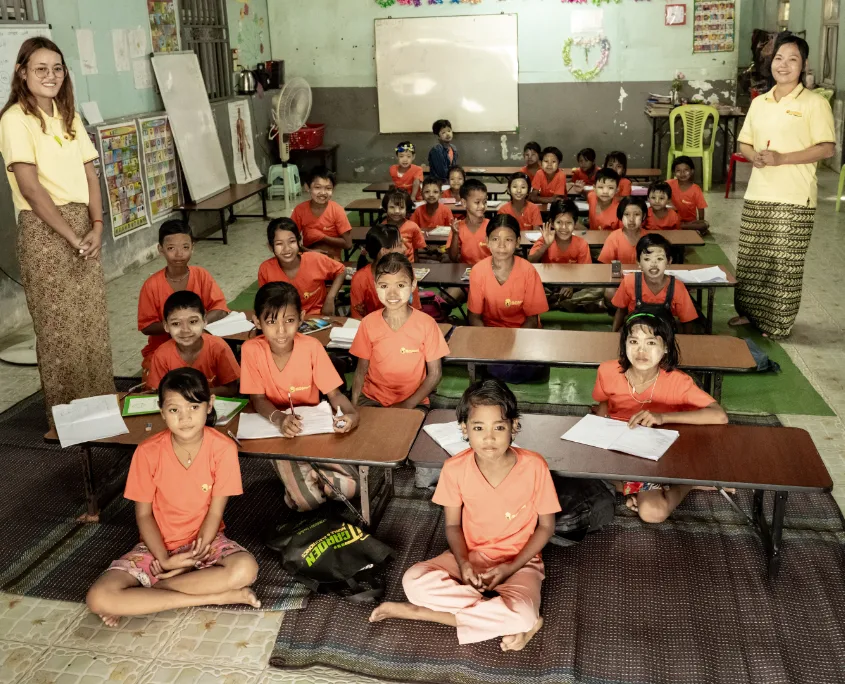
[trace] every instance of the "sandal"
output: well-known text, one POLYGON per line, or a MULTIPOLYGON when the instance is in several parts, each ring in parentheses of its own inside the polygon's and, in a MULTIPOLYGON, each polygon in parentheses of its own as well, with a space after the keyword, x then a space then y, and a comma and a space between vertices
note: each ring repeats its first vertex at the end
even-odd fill
POLYGON ((728 320, 728 325, 732 327, 736 327, 748 325, 750 324, 750 320, 747 317, 738 315, 728 320))

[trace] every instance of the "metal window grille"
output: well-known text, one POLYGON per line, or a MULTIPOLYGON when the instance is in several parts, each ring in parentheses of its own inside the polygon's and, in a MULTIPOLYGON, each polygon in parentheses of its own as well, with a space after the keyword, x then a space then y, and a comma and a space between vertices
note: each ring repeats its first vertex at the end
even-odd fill
POLYGON ((0 24, 14 23, 46 23, 43 0, 0 0, 0 24))
POLYGON ((821 85, 830 86, 835 86, 836 77, 837 50, 839 39, 839 24, 840 4, 839 0, 825 0, 824 6, 821 42, 821 74, 818 80, 821 85))
POLYGON ((211 100, 226 98, 233 94, 233 69, 225 0, 180 0, 181 35, 183 49, 196 52, 208 95, 211 100))

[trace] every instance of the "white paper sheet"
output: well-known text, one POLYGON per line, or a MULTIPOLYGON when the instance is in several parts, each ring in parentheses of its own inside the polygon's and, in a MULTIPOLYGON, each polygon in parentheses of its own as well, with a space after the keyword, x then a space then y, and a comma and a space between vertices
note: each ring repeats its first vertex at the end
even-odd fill
POLYGON ((589 206, 588 202, 579 200, 577 200, 574 202, 580 213, 581 212, 588 212, 589 210, 589 206))
POLYGON ((159 410, 158 396, 148 396, 146 397, 138 397, 130 398, 128 404, 128 415, 137 414, 141 413, 154 412, 159 410))
POLYGON ((117 395, 111 394, 74 400, 69 404, 52 406, 52 413, 62 448, 91 441, 128 433, 129 431, 120 413, 117 395))
POLYGON ((83 75, 94 75, 98 74, 96 54, 94 44, 94 37, 93 30, 89 29, 75 29, 79 57, 81 65, 81 71, 83 75))
POLYGON ((218 419, 218 424, 222 424, 220 419, 226 419, 241 406, 241 402, 237 400, 224 397, 215 397, 214 406, 218 419))
POLYGON ((707 268, 688 270, 667 269, 664 273, 675 276, 680 282, 689 283, 728 282, 725 272, 718 266, 712 266, 707 268))
POLYGON ((502 200, 488 200, 487 205, 487 209, 493 209, 497 208, 504 203, 502 200))
POLYGON ((149 28, 140 26, 136 28, 128 31, 129 55, 132 59, 143 57, 147 57, 151 52, 148 46, 147 37, 149 28))
POLYGON ((426 425, 422 428, 433 440, 451 456, 453 456, 469 448, 468 442, 463 440, 461 431, 457 421, 452 422, 426 425))
POLYGON ((242 413, 239 418, 237 438, 240 440, 251 439, 274 438, 280 437, 281 433, 275 424, 257 413, 242 413))
POLYGON ((532 242, 536 242, 538 240, 542 237, 542 231, 527 231, 523 234, 526 239, 532 242))
POLYGON ((336 326, 331 328, 330 333, 330 340, 326 348, 339 349, 349 349, 360 325, 360 321, 349 317, 343 326, 336 326))
POLYGON ((247 320, 245 312, 238 312, 232 311, 226 317, 218 321, 211 323, 206 326, 206 331, 213 335, 221 337, 250 331, 255 327, 251 320, 247 320))
POLYGON ((152 64, 148 58, 136 60, 132 62, 135 88, 136 90, 152 88, 154 83, 152 64))
POLYGON ((678 438, 679 433, 673 430, 659 429, 638 426, 632 429, 628 428, 627 422, 591 415, 586 415, 560 438, 562 439, 608 450, 620 451, 651 460, 658 460, 678 438))
POLYGON ((128 37, 128 31, 125 29, 112 29, 112 35, 113 51, 116 70, 119 72, 127 72, 131 70, 131 65, 129 56, 128 37))
MULTIPOLYGON (((315 406, 309 407, 305 406, 295 407, 295 413, 301 419, 302 429, 298 436, 304 436, 320 434, 334 433, 334 426, 332 410, 330 405, 326 400, 315 406)), ((285 413, 290 414, 289 408, 285 413)))
POLYGON ((104 120, 101 115, 97 102, 93 101, 85 102, 80 103, 81 112, 88 124, 91 125, 102 123, 104 120))
POLYGON ((448 226, 439 226, 427 232, 426 231, 425 235, 440 237, 448 237, 452 229, 448 226))

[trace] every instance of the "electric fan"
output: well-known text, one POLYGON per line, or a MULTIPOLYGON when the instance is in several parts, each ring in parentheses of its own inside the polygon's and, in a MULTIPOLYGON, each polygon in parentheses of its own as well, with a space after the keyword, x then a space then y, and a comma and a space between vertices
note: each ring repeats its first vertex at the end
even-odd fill
POLYGON ((280 93, 273 97, 273 116, 274 124, 277 130, 280 157, 282 164, 286 164, 289 160, 290 147, 289 136, 304 126, 310 113, 312 105, 312 96, 310 86, 304 79, 297 77, 286 83, 280 93))

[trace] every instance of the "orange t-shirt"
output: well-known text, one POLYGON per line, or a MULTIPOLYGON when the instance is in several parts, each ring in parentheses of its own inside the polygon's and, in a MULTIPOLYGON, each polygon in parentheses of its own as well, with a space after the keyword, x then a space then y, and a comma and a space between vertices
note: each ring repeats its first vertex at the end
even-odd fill
POLYGON ((600 363, 592 396, 598 402, 608 401, 609 417, 626 421, 643 409, 658 413, 689 411, 707 407, 716 401, 711 396, 699 388, 687 374, 679 370, 667 371, 659 369, 657 382, 639 395, 641 401, 651 398, 651 403, 642 405, 632 397, 629 384, 617 359, 600 363))
MULTIPOLYGON (((684 323, 694 320, 699 317, 686 287, 680 280, 676 279, 671 306, 671 314, 684 323)), ((612 299, 612 304, 619 309, 627 309, 629 313, 633 312, 636 306, 634 274, 626 274, 612 299)), ((665 302, 670 278, 666 276, 666 283, 658 294, 653 293, 643 278, 642 289, 642 303, 647 304, 661 304, 665 302)))
MULTIPOLYGON (((339 237, 352 229, 346 213, 338 203, 330 200, 324 212, 318 217, 313 214, 309 200, 301 203, 295 207, 290 218, 295 222, 301 233, 304 246, 308 247, 326 237, 339 237)), ((341 248, 325 247, 332 257, 339 258, 341 253, 341 248)))
POLYGON ((411 220, 407 220, 398 228, 405 248, 405 254, 411 263, 415 263, 415 250, 426 248, 426 242, 419 225, 411 220))
POLYGON ((669 179, 668 183, 672 191, 672 196, 671 200, 672 204, 679 215, 681 223, 687 223, 698 220, 698 209, 705 209, 708 205, 701 189, 697 184, 693 183, 689 189, 685 191, 682 190, 677 179, 669 179))
POLYGON ((627 178, 624 177, 619 180, 616 196, 618 198, 620 198, 632 195, 632 185, 631 181, 627 178))
MULTIPOLYGON (((207 378, 210 387, 226 385, 240 378, 240 368, 230 347, 222 338, 204 332, 202 336, 203 345, 198 356, 190 367, 200 371, 207 378)), ((182 368, 190 366, 181 356, 175 341, 171 339, 156 349, 151 359, 150 370, 146 383, 150 389, 157 389, 164 375, 171 370, 182 368)))
MULTIPOLYGON (((485 218, 480 227, 474 232, 469 229, 464 218, 459 223, 460 251, 460 262, 472 266, 492 255, 487 245, 487 239, 486 230, 489 220, 485 218)), ((454 233, 451 231, 447 243, 447 249, 451 244, 454 233)))
MULTIPOLYGON (((171 551, 195 540, 209 509, 213 497, 235 496, 243 493, 237 448, 234 442, 214 429, 205 426, 201 448, 188 469, 182 465, 173 450, 170 430, 165 430, 148 438, 138 446, 133 455, 126 483, 124 495, 128 500, 152 504, 152 512, 166 548, 171 551)), ((219 531, 225 529, 222 520, 219 531)))
POLYGON ((518 556, 536 530, 538 516, 557 513, 561 509, 548 466, 544 458, 538 453, 518 447, 510 447, 516 455, 516 463, 502 482, 495 488, 490 485, 477 465, 474 451, 470 448, 446 460, 431 502, 446 507, 461 507, 462 528, 468 551, 478 551, 495 560, 508 561, 518 556))
MULTIPOLYGON (((143 284, 138 298, 138 330, 142 331, 151 324, 163 321, 164 304, 169 296, 173 294, 174 290, 165 277, 165 268, 149 277, 143 284)), ((229 311, 222 291, 208 271, 198 266, 189 266, 189 275, 186 289, 199 295, 207 313, 213 310, 229 311)), ((148 342, 142 351, 145 369, 149 367, 149 359, 155 350, 171 338, 167 333, 148 336, 148 342)))
POLYGON ((652 208, 649 208, 646 222, 644 227, 648 230, 676 230, 680 229, 680 218, 677 212, 671 208, 667 208, 666 215, 662 218, 656 217, 652 208))
POLYGON ((549 308, 540 276, 532 264, 523 258, 515 256, 512 271, 504 284, 500 285, 493 273, 491 256, 474 265, 470 273, 469 293, 467 307, 470 312, 481 315, 485 326, 494 327, 520 328, 528 317, 548 312, 549 308))
POLYGON ((520 225, 521 232, 534 229, 543 225, 543 221, 539 207, 535 204, 527 201, 521 214, 517 214, 512 205, 512 202, 507 202, 498 209, 498 214, 507 214, 517 219, 520 225))
POLYGON ((617 217, 618 196, 613 199, 609 207, 599 212, 596 193, 592 191, 587 195, 587 199, 589 210, 589 226, 591 230, 616 230, 621 228, 621 223, 617 217))
MULTIPOLYGON (((588 243, 581 237, 574 235, 570 238, 570 243, 566 251, 561 251, 556 240, 551 244, 542 257, 541 263, 585 264, 591 264, 592 260, 588 243)), ((541 250, 544 242, 542 237, 535 242, 529 253, 535 253, 541 250)))
POLYGON ((427 363, 447 356, 450 350, 435 320, 423 312, 412 309, 410 317, 398 331, 393 331, 384 319, 382 311, 377 311, 368 315, 363 319, 350 348, 350 353, 358 358, 370 360, 363 387, 363 394, 386 407, 404 401, 416 391, 426 378, 427 363))
POLYGON ((417 208, 412 215, 410 220, 418 225, 422 231, 427 231, 442 226, 450 226, 453 219, 453 214, 449 206, 439 203, 437 208, 433 215, 429 215, 427 209, 427 205, 423 205, 417 208))
POLYGON ((558 169, 550 181, 545 172, 541 167, 534 176, 532 182, 532 189, 537 190, 540 197, 563 196, 564 198, 567 194, 566 174, 562 169, 558 169))
POLYGON ((400 176, 398 163, 389 167, 389 172, 394 186, 398 189, 404 189, 410 194, 412 193, 414 181, 418 179, 420 184, 416 195, 413 199, 418 200, 422 200, 422 185, 424 174, 422 167, 417 165, 413 164, 400 176))
POLYGON ((263 336, 249 340, 243 344, 241 354, 241 372, 240 393, 245 394, 262 394, 277 407, 284 409, 288 407, 290 393, 294 406, 316 406, 320 400, 319 393, 327 394, 344 384, 321 343, 312 337, 296 333, 294 340, 293 351, 283 370, 279 370, 273 358, 269 343, 263 336))
POLYGON ((300 257, 300 265, 295 277, 291 279, 287 276, 275 256, 261 263, 258 273, 258 283, 260 287, 270 282, 285 282, 293 285, 297 290, 300 296, 303 313, 307 315, 319 315, 325 302, 327 295, 326 280, 332 280, 345 270, 343 264, 323 254, 316 252, 301 252, 300 257))
POLYGON ((573 169, 572 176, 572 181, 577 182, 581 181, 586 185, 595 185, 596 176, 600 168, 594 165, 592 172, 588 174, 582 171, 580 167, 573 169))
POLYGON ((534 175, 539 171, 542 170, 541 167, 537 166, 539 167, 534 171, 533 172, 529 170, 528 166, 523 166, 520 170, 520 172, 528 176, 533 180, 534 175))
MULTIPOLYGON (((356 271, 352 278, 350 286, 350 293, 351 307, 350 311, 351 317, 360 320, 375 311, 379 311, 384 307, 378 297, 371 263, 364 267, 356 271)), ((413 293, 412 307, 419 310, 422 308, 417 287, 413 293)))
MULTIPOLYGON (((624 230, 617 230, 610 233, 607 238, 598 257, 599 263, 610 264, 613 260, 617 260, 624 264, 637 264, 636 251, 636 243, 632 245, 626 236, 624 230)), ((637 239, 638 240, 646 234, 646 230, 640 229, 637 239)))

